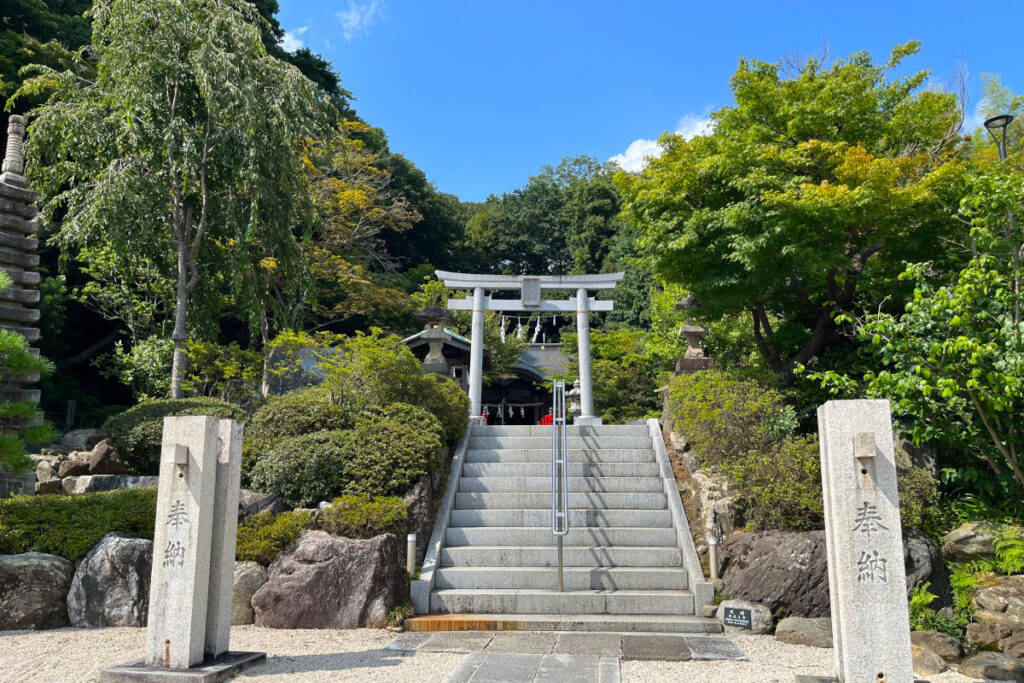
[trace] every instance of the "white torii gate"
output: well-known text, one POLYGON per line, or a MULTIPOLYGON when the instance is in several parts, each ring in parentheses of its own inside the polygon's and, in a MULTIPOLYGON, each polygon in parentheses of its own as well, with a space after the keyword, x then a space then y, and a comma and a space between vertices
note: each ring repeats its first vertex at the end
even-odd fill
POLYGON ((576 311, 577 321, 581 415, 575 420, 575 424, 601 424, 601 419, 593 415, 593 402, 590 348, 589 311, 613 311, 613 302, 589 297, 589 290, 611 290, 624 277, 624 272, 596 275, 539 276, 519 276, 459 273, 436 271, 436 276, 450 289, 473 290, 472 299, 449 299, 448 308, 452 310, 472 310, 471 348, 469 388, 471 418, 479 421, 481 413, 484 311, 576 311), (484 289, 497 290, 520 290, 521 298, 517 300, 492 299, 484 294, 484 289), (541 298, 541 290, 574 290, 577 297, 560 300, 545 300, 541 298))

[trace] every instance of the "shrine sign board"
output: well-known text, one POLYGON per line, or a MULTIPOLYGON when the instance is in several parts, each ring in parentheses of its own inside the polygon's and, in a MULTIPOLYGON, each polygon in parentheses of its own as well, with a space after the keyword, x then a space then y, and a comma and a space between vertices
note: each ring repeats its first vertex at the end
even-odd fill
POLYGON ((751 611, 747 609, 731 608, 726 608, 724 612, 723 623, 728 626, 743 628, 748 630, 752 628, 752 620, 751 611))

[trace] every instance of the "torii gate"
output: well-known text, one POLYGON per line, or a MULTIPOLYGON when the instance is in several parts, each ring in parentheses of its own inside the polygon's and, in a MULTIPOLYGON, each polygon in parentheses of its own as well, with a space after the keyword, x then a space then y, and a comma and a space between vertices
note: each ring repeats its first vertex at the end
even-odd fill
POLYGON ((449 299, 448 308, 452 310, 472 310, 472 321, 469 390, 471 419, 479 421, 481 413, 484 311, 576 311, 577 321, 581 415, 575 420, 575 424, 601 424, 601 419, 593 415, 593 402, 590 348, 589 311, 613 311, 613 302, 588 297, 589 290, 612 290, 624 276, 624 272, 596 275, 541 276, 520 276, 454 273, 438 270, 435 276, 451 289, 473 290, 472 299, 449 299), (492 299, 484 294, 484 289, 497 290, 520 290, 521 298, 517 300, 492 299), (577 297, 560 300, 545 300, 541 298, 541 290, 574 290, 577 297))

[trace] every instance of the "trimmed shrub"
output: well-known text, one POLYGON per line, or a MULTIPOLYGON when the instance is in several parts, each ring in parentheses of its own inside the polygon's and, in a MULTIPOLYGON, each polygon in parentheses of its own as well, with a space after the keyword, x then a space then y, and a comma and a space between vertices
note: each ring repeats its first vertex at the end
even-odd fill
POLYGON ((419 381, 415 395, 405 400, 425 409, 437 418, 442 428, 442 440, 449 445, 455 445, 464 435, 468 424, 469 397, 453 379, 436 374, 426 374, 419 381))
POLYGON ((293 391, 270 399, 255 412, 246 427, 243 451, 242 470, 243 483, 250 483, 250 474, 260 454, 268 452, 278 439, 299 436, 320 431, 347 429, 353 427, 354 419, 344 408, 333 403, 329 391, 322 387, 311 387, 293 391))
POLYGON ((743 504, 747 518, 757 530, 773 529, 800 530, 820 529, 823 525, 823 499, 818 441, 816 437, 795 437, 786 440, 776 448, 766 451, 751 451, 731 461, 731 465, 722 469, 743 491, 743 504))
POLYGON ((901 522, 903 528, 911 528, 920 530, 938 540, 949 530, 944 509, 940 504, 939 481, 926 468, 897 468, 897 475, 901 522))
POLYGON ((280 552, 296 541, 301 536, 302 532, 312 525, 309 512, 289 512, 276 514, 266 512, 255 514, 238 527, 236 551, 236 558, 240 561, 255 561, 265 566, 270 564, 280 552))
POLYGON ((363 494, 338 497, 332 503, 332 507, 322 510, 316 522, 318 528, 329 533, 350 538, 363 539, 386 533, 402 534, 406 528, 407 511, 404 499, 397 497, 380 497, 376 498, 363 494))
POLYGON ((252 488, 265 493, 276 493, 287 503, 294 507, 310 507, 346 491, 345 485, 349 480, 346 459, 349 452, 353 450, 352 431, 330 430, 293 437, 287 437, 275 441, 269 450, 258 455, 250 477, 252 488))
POLYGON ((117 451, 121 461, 133 472, 143 475, 154 475, 158 473, 163 424, 163 418, 169 416, 193 416, 206 415, 221 419, 246 420, 246 412, 234 405, 214 398, 187 398, 145 401, 130 409, 111 417, 104 423, 103 428, 110 433, 110 443, 117 451))
POLYGON ((438 419, 422 408, 404 403, 393 403, 385 408, 367 411, 360 415, 352 432, 351 448, 345 460, 346 491, 376 495, 400 495, 409 489, 418 477, 441 465, 439 459, 441 426, 438 419))
POLYGON ((140 538, 153 539, 156 505, 156 489, 127 489, 113 491, 66 496, 52 495, 14 497, 0 501, 0 554, 18 554, 32 551, 57 555, 73 562, 80 559, 108 533, 118 531, 140 538))
POLYGON ((327 372, 326 385, 334 392, 335 400, 354 414, 370 409, 382 408, 396 401, 408 401, 410 396, 414 395, 423 375, 420 363, 398 336, 373 328, 370 335, 359 333, 343 342, 337 355, 325 365, 327 372))

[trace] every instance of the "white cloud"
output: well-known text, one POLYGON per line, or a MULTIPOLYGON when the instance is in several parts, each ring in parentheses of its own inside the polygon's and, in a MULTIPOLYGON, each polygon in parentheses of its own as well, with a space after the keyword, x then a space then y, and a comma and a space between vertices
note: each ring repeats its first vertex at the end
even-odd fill
MULTIPOLYGON (((624 170, 631 172, 638 172, 646 166, 650 158, 655 158, 661 155, 662 149, 657 140, 640 138, 633 141, 623 153, 612 156, 609 160, 616 163, 624 170)), ((683 116, 677 123, 674 133, 686 139, 709 133, 712 128, 712 122, 707 113, 700 115, 690 113, 683 116)))
POLYGON ((281 45, 284 50, 288 52, 294 52, 303 47, 304 43, 301 37, 308 29, 308 26, 303 26, 291 31, 286 31, 281 41, 281 45))
POLYGON ((349 0, 348 9, 337 13, 336 15, 342 25, 342 32, 345 40, 350 41, 357 37, 366 33, 382 14, 385 8, 384 0, 367 0, 361 3, 354 0, 349 0))

